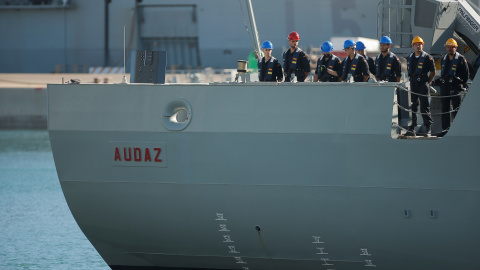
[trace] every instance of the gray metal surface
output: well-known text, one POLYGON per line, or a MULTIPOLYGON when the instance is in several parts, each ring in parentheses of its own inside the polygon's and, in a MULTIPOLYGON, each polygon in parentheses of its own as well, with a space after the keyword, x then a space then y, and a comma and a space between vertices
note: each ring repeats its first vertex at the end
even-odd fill
POLYGON ((480 17, 468 2, 464 0, 455 1, 451 0, 382 0, 379 5, 379 24, 378 39, 382 36, 387 35, 391 37, 395 45, 399 45, 399 48, 394 48, 395 54, 406 57, 412 52, 411 42, 415 36, 420 36, 425 41, 425 45, 424 49, 433 55, 437 56, 445 53, 444 45, 447 39, 453 37, 459 42, 459 52, 465 55, 469 62, 473 62, 478 52, 478 48, 480 40, 480 17))
POLYGON ((130 83, 148 83, 161 84, 165 83, 166 68, 167 62, 167 51, 137 51, 132 56, 134 60, 132 63, 132 69, 133 76, 130 77, 130 83))
POLYGON ((303 83, 278 85, 266 83, 191 85, 49 85, 49 133, 58 175, 70 209, 82 230, 109 265, 229 269, 354 269, 479 269, 480 237, 478 233, 480 198, 480 175, 478 149, 480 145, 480 113, 476 107, 480 98, 479 82, 474 82, 449 133, 440 140, 400 140, 392 138, 394 84, 303 83), (192 114, 188 125, 181 131, 168 131, 161 116, 165 108, 180 99, 189 103, 192 114), (158 158, 163 161, 154 163, 155 148, 160 149, 158 158), (129 148, 132 152, 128 162, 125 155, 129 148), (146 148, 151 152, 151 158, 145 158, 146 148))

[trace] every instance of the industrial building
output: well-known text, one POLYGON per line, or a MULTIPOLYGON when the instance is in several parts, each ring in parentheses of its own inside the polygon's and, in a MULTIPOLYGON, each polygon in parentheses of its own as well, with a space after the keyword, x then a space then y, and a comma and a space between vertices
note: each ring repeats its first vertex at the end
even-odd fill
MULTIPOLYGON (((0 73, 49 73, 86 72, 95 67, 114 67, 123 66, 124 40, 126 51, 126 72, 130 69, 130 57, 135 50, 167 50, 167 69, 195 69, 207 67, 220 68, 235 68, 237 60, 246 59, 253 48, 244 0, 81 0, 0 0, 0 73)), ((281 58, 282 50, 288 47, 287 36, 290 31, 298 31, 301 37, 300 47, 307 51, 312 47, 320 47, 322 42, 333 37, 358 37, 377 38, 377 10, 378 0, 275 0, 252 0, 259 33, 261 40, 271 40, 274 45, 274 57, 281 58)))

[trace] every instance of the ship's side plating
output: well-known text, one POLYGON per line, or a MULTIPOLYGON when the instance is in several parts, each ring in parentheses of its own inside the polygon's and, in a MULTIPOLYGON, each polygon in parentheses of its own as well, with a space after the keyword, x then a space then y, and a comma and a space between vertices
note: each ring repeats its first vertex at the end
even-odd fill
POLYGON ((476 269, 480 266, 479 251, 480 172, 478 151, 480 143, 479 87, 477 81, 471 88, 448 134, 437 140, 402 140, 392 138, 394 84, 257 84, 163 85, 49 85, 49 132, 58 175, 69 206, 81 229, 110 266, 174 268, 179 269, 372 269, 476 269), (182 128, 171 122, 169 112, 179 106, 187 110, 186 123, 182 128))

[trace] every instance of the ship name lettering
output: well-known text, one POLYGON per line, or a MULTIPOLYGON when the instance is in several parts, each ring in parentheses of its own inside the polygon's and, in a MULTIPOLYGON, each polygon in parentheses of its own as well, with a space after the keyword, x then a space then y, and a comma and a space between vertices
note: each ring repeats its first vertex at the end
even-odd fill
POLYGON ((160 151, 161 153, 161 148, 154 148, 154 149, 157 153, 155 158, 155 162, 160 162, 163 160, 159 159, 160 151))
MULTIPOLYGON (((123 161, 132 161, 132 157, 135 162, 145 161, 143 162, 152 162, 151 153, 150 155, 151 150, 147 147, 142 151, 144 149, 137 147, 133 147, 133 158, 132 155, 132 147, 123 147, 123 151, 120 150, 119 147, 115 147, 114 161, 122 161, 122 151, 123 153, 123 161), (144 153, 142 156, 142 152, 144 153)), ((154 154, 156 153, 154 160, 154 162, 162 162, 162 159, 159 158, 161 152, 161 148, 153 148, 154 152, 154 154)))

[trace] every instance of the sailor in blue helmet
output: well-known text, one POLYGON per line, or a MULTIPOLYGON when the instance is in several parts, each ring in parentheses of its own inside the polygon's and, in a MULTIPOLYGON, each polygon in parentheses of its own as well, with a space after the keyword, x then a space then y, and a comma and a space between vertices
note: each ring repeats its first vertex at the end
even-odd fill
POLYGON ((341 76, 343 67, 342 67, 340 58, 339 58, 332 53, 333 45, 330 41, 326 41, 322 44, 321 48, 323 52, 323 56, 320 57, 317 62, 317 66, 314 77, 313 81, 316 82, 320 81, 321 82, 337 82, 341 81, 341 76))
POLYGON ((258 62, 259 81, 266 82, 281 82, 283 79, 283 71, 282 67, 276 58, 271 55, 273 50, 273 44, 269 41, 265 41, 262 45, 262 49, 265 56, 261 59, 258 62))
POLYGON ((390 51, 392 43, 392 40, 387 36, 383 36, 380 41, 380 51, 381 53, 377 56, 375 61, 376 65, 376 70, 375 74, 377 81, 400 82, 401 76, 401 64, 399 58, 395 54, 390 51))
POLYGON ((300 38, 297 32, 294 31, 289 34, 288 39, 290 47, 288 50, 283 53, 283 66, 285 74, 285 81, 290 82, 294 76, 296 77, 298 82, 304 82, 310 72, 310 61, 306 53, 299 48, 298 45, 300 38))
POLYGON ((353 77, 354 82, 366 82, 369 77, 368 68, 368 64, 363 56, 355 52, 356 43, 352 40, 349 39, 344 42, 344 50, 347 54, 347 56, 343 62, 343 68, 342 77, 343 81, 349 81, 349 77, 353 77))
POLYGON ((375 69, 375 64, 374 59, 366 55, 365 50, 366 48, 363 42, 362 41, 358 41, 356 44, 356 52, 364 57, 368 64, 368 68, 369 72, 373 75, 375 75, 376 67, 375 69))

